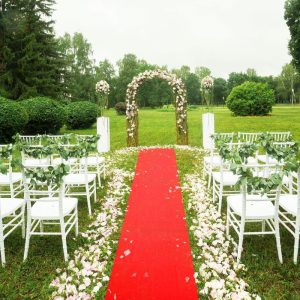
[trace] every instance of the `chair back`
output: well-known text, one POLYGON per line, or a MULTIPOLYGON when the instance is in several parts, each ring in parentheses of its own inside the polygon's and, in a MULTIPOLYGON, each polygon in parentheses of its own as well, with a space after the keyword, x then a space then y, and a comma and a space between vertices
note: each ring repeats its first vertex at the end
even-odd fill
POLYGON ((256 132, 238 132, 238 141, 239 143, 244 142, 248 142, 252 143, 257 141, 259 137, 260 133, 256 132))
MULTIPOLYGON (((275 208, 276 214, 278 214, 279 200, 281 192, 282 186, 282 181, 275 187, 271 191, 267 191, 255 190, 248 191, 247 185, 247 181, 242 184, 241 189, 243 198, 242 209, 242 218, 245 218, 246 214, 247 202, 250 201, 257 201, 268 202, 270 201, 275 204, 275 208)), ((252 165, 251 166, 245 165, 243 167, 251 169, 254 176, 261 177, 266 179, 270 178, 270 175, 275 173, 273 172, 279 173, 281 167, 277 165, 271 164, 273 165, 261 165, 252 165)))
POLYGON ((291 137, 291 132, 268 132, 268 134, 270 134, 273 138, 275 142, 284 142, 289 141, 289 140, 291 137))
POLYGON ((53 142, 57 143, 58 144, 64 144, 69 145, 71 141, 71 136, 66 134, 64 135, 47 135, 46 137, 53 142))
POLYGON ((24 188, 24 194, 28 209, 30 210, 33 203, 38 201, 55 202, 59 202, 60 210, 62 216, 62 200, 65 194, 65 188, 62 180, 60 184, 53 182, 41 181, 36 174, 42 172, 45 174, 50 174, 50 169, 54 167, 51 165, 42 165, 38 166, 23 166, 22 169, 24 188))
POLYGON ((42 136, 40 135, 20 135, 19 137, 22 142, 24 142, 29 145, 41 145, 42 143, 42 136))

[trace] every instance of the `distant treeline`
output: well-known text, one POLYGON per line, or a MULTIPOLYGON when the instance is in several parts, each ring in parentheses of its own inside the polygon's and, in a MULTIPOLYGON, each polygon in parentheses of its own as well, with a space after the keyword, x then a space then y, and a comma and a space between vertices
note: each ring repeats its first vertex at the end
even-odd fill
MULTIPOLYGON (((51 18, 54 0, 7 0, 0 2, 0 95, 7 98, 19 100, 37 96, 47 96, 66 102, 82 100, 96 101, 95 83, 100 80, 106 80, 110 85, 109 106, 113 107, 116 103, 125 101, 126 89, 133 77, 146 70, 160 68, 168 70, 167 66, 158 66, 138 58, 133 54, 127 54, 115 64, 107 60, 103 60, 96 64, 91 43, 80 33, 76 33, 72 36, 66 33, 63 37, 56 37, 53 28, 54 23, 51 18)), ((250 68, 244 73, 230 73, 228 79, 216 78, 214 82, 213 100, 214 104, 223 104, 233 87, 246 81, 265 82, 275 91, 277 103, 300 102, 300 77, 296 70, 290 63, 282 67, 281 75, 264 77, 257 75, 256 71, 250 68)), ((173 99, 172 90, 165 81, 158 79, 154 79, 140 86, 138 98, 140 107, 155 107, 171 103, 173 99)), ((183 66, 178 69, 169 70, 174 73, 184 81, 186 87, 188 102, 192 104, 202 104, 201 87, 200 83, 202 78, 208 75, 213 75, 207 67, 198 67, 193 70, 188 66, 183 66)))

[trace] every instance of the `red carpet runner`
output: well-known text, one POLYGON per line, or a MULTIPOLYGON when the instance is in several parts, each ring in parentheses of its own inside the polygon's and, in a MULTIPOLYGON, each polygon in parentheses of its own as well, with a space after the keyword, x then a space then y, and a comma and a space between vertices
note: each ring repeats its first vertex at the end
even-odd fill
POLYGON ((193 275, 194 273, 186 223, 185 218, 174 150, 170 149, 154 149, 140 152, 127 210, 106 296, 106 300, 181 300, 198 299, 196 285, 193 275))

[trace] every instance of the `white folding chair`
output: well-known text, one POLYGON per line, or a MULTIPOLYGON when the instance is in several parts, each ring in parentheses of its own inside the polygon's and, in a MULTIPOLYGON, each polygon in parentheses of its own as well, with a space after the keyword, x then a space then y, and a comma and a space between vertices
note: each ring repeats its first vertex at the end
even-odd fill
MULTIPOLYGON (((267 164, 276 164, 281 163, 276 158, 272 157, 267 153, 265 154, 261 154, 257 155, 257 159, 262 163, 267 164)), ((294 144, 294 142, 273 142, 273 144, 275 147, 282 148, 286 148, 294 144)))
POLYGON ((268 134, 270 134, 273 138, 275 142, 285 142, 289 141, 291 137, 292 137, 291 132, 268 132, 268 134))
MULTIPOLYGON (((282 263, 282 254, 281 249, 279 228, 278 205, 281 188, 281 183, 276 189, 276 195, 275 200, 266 194, 262 195, 260 191, 254 191, 247 193, 247 188, 246 184, 243 184, 240 194, 236 195, 227 196, 227 212, 226 233, 228 237, 232 227, 239 237, 237 261, 240 262, 243 245, 243 240, 245 235, 275 235, 278 254, 279 261, 282 263), (253 231, 246 231, 246 223, 261 223, 261 230, 253 231)), ((257 172, 257 167, 254 168, 247 166, 253 169, 253 173, 257 172)), ((267 173, 270 171, 266 169, 260 172, 267 173)), ((267 168, 265 165, 263 168, 267 168)))
MULTIPOLYGON (((214 168, 219 167, 220 167, 221 163, 221 158, 217 151, 218 150, 214 148, 210 150, 210 155, 203 158, 203 175, 204 179, 207 175, 208 177, 208 187, 210 187, 211 183, 212 172, 214 168)), ((216 135, 226 138, 228 138, 228 142, 229 144, 233 142, 234 137, 234 133, 217 133, 216 135)))
POLYGON ((221 164, 219 168, 219 170, 215 171, 212 172, 213 194, 213 200, 215 203, 217 199, 218 201, 218 211, 221 212, 223 195, 224 196, 233 195, 240 192, 235 189, 235 187, 239 179, 239 176, 233 173, 230 169, 230 162, 228 162, 221 160, 221 164))
POLYGON ((22 173, 20 172, 14 172, 12 166, 13 152, 12 154, 13 149, 11 144, 9 145, 0 145, 0 160, 1 164, 6 170, 5 174, 1 173, 0 174, 0 196, 14 198, 18 197, 23 191, 22 177, 22 173), (9 155, 6 157, 2 157, 2 153, 6 152, 9 155))
MULTIPOLYGON (((98 184, 100 188, 101 186, 101 176, 106 177, 106 163, 105 158, 101 153, 97 152, 98 153, 90 153, 87 158, 86 162, 84 157, 81 161, 83 165, 87 163, 88 173, 95 173, 97 176, 98 184)), ((88 137, 88 135, 76 135, 76 141, 78 142, 86 137, 88 137)))
MULTIPOLYGON (((64 177, 64 181, 66 188, 66 195, 71 196, 85 196, 87 200, 88 210, 90 216, 92 212, 91 207, 91 197, 93 197, 96 203, 96 173, 88 173, 87 157, 81 158, 80 156, 79 158, 75 157, 71 157, 68 161, 63 161, 70 166, 70 173, 64 177)), ((76 145, 72 145, 71 147, 76 147, 76 145)))
POLYGON ((1 263, 3 267, 6 262, 4 240, 15 230, 19 227, 23 228, 22 229, 22 236, 24 239, 25 233, 24 211, 25 209, 25 200, 20 198, 4 198, 0 197, 0 251, 1 263))
POLYGON ((42 143, 42 135, 19 135, 20 140, 28 145, 41 145, 42 143))
POLYGON ((66 197, 65 192, 65 187, 63 181, 60 185, 50 184, 51 188, 49 189, 49 193, 47 197, 39 197, 41 198, 32 197, 32 191, 30 191, 29 184, 34 184, 27 180, 32 177, 28 177, 28 170, 37 171, 40 169, 47 170, 50 166, 45 165, 41 167, 33 167, 35 168, 24 167, 23 171, 25 191, 25 197, 27 204, 27 219, 26 238, 24 256, 24 260, 26 260, 28 256, 30 238, 37 235, 44 236, 61 236, 62 239, 64 258, 66 262, 68 258, 67 243, 66 238, 74 226, 75 230, 75 234, 78 235, 78 221, 77 198, 70 197, 66 197), (58 191, 58 195, 54 197, 52 191, 58 191), (56 228, 59 227, 59 232, 56 228))
POLYGON ((35 152, 39 152, 38 151, 43 149, 44 146, 42 145, 29 145, 22 149, 21 148, 21 153, 22 165, 25 166, 31 167, 43 165, 49 165, 51 162, 51 155, 45 156, 47 155, 38 155, 38 157, 35 156, 31 153, 35 152))
POLYGON ((300 170, 299 168, 297 175, 296 181, 293 181, 293 186, 292 193, 288 194, 281 194, 279 201, 279 213, 280 223, 291 233, 294 238, 294 251, 293 260, 295 264, 297 264, 298 258, 299 243, 300 225, 300 170), (296 184, 296 189, 295 187, 296 184))
POLYGON ((238 132, 238 142, 241 143, 245 142, 252 143, 257 141, 261 133, 255 132, 238 132))

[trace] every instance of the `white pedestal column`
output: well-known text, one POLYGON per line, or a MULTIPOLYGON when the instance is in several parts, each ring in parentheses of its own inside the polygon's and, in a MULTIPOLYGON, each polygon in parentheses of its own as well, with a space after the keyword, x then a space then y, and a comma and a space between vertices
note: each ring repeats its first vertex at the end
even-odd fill
POLYGON ((110 121, 108 117, 100 117, 98 118, 97 119, 97 134, 100 135, 100 139, 98 142, 97 148, 99 153, 103 152, 107 152, 110 151, 110 121))
POLYGON ((202 119, 203 137, 203 148, 207 150, 209 150, 213 148, 214 146, 214 140, 210 137, 215 133, 214 130, 214 114, 212 113, 206 113, 202 115, 202 119))

